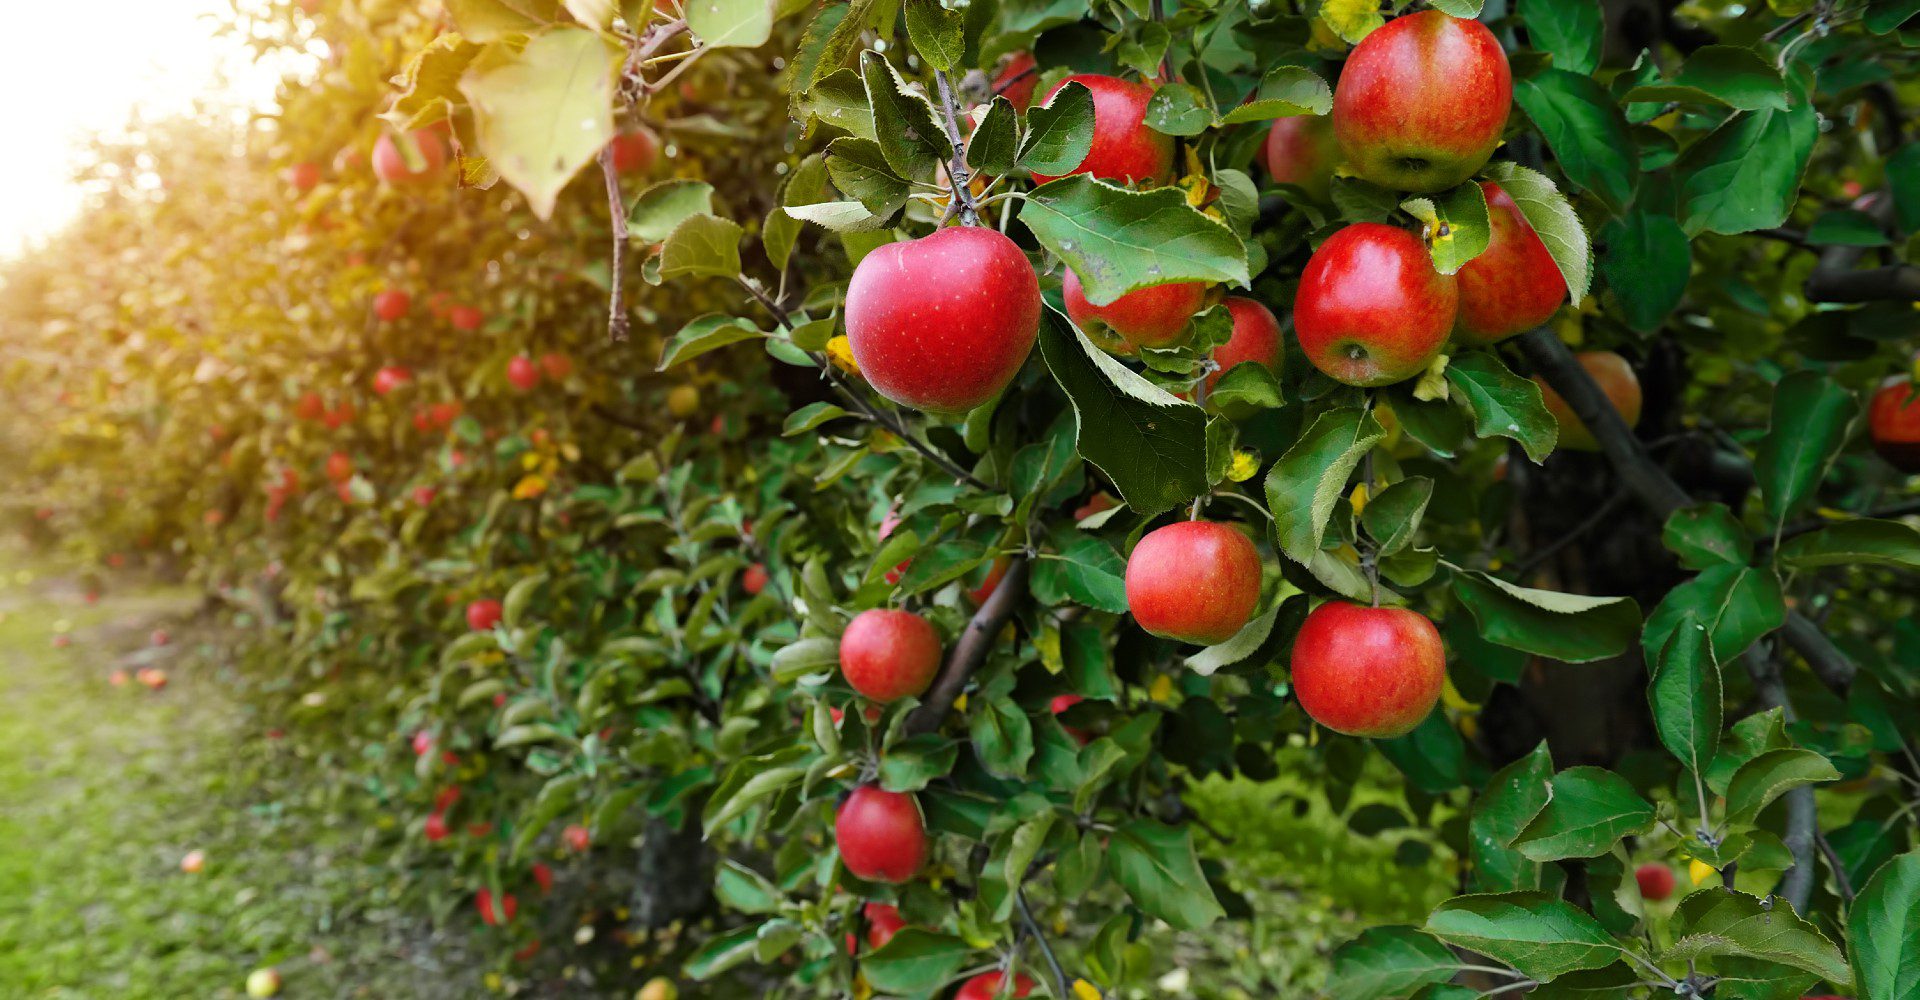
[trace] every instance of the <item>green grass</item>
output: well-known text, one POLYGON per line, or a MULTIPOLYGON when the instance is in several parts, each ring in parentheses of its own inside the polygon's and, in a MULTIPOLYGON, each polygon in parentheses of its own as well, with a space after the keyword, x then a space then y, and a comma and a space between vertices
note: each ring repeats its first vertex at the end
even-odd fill
POLYGON ((229 694, 242 680, 187 631, 171 647, 148 648, 150 629, 192 608, 184 591, 151 588, 109 593, 94 607, 14 554, 0 550, 0 846, 0 997, 237 998, 249 971, 269 964, 281 968, 287 997, 452 998, 484 994, 480 964, 467 955, 463 927, 438 931, 419 900, 404 895, 399 871, 384 866, 378 827, 363 798, 312 782, 316 770, 289 741, 267 738, 268 725, 229 694), (111 670, 148 662, 167 668, 170 682, 163 691, 107 683, 111 670), (198 876, 180 871, 181 856, 198 848, 209 860, 198 876), (53 635, 70 628, 71 647, 54 649, 53 635))

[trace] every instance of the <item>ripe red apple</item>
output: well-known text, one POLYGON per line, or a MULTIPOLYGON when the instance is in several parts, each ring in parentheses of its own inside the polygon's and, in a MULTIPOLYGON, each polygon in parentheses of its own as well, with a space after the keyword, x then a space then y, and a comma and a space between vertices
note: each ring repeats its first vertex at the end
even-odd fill
POLYGON ((517 900, 512 893, 500 893, 497 906, 492 891, 486 887, 477 891, 475 901, 483 923, 492 926, 503 924, 512 921, 517 911, 517 900))
MULTIPOLYGON (((1611 351, 1580 352, 1574 356, 1592 377, 1630 428, 1638 424, 1642 406, 1642 391, 1632 367, 1623 357, 1611 351)), ((1566 449, 1592 452, 1601 450, 1598 442, 1589 428, 1584 425, 1558 393, 1537 376, 1533 379, 1541 388, 1545 405, 1559 425, 1558 446, 1566 449)))
POLYGON ((541 356, 539 360, 540 365, 547 377, 555 381, 563 381, 571 375, 574 367, 571 358, 566 354, 555 352, 550 352, 541 356))
POLYGON ((553 873, 551 867, 543 862, 536 862, 530 868, 531 875, 543 895, 551 892, 553 881, 553 873))
POLYGON ((136 679, 151 690, 158 691, 166 686, 169 678, 166 672, 158 668, 143 668, 136 673, 136 679))
POLYGON ((399 320, 407 316, 411 306, 411 297, 406 291, 390 289, 379 293, 374 297, 373 305, 376 316, 382 321, 391 322, 399 320))
POLYGON ((297 419, 312 422, 316 422, 322 419, 325 413, 325 402, 319 393, 310 391, 303 394, 296 403, 294 409, 294 414, 297 419))
POLYGON ((1037 335, 1041 301, 1037 277, 1020 247, 998 231, 976 225, 945 228, 921 239, 889 243, 869 253, 856 268, 848 288, 845 305, 846 334, 862 376, 881 394, 900 404, 929 411, 964 412, 991 400, 1015 377, 1030 352, 1037 335))
POLYGON ((1478 21, 1455 18, 1434 9, 1395 18, 1367 36, 1350 54, 1340 74, 1333 101, 1332 122, 1339 145, 1352 169, 1365 179, 1390 188, 1414 192, 1437 192, 1461 183, 1481 168, 1499 143, 1512 103, 1511 75, 1506 56, 1492 33, 1478 21))
POLYGON ((325 467, 325 475, 329 480, 337 483, 350 479, 354 471, 352 459, 345 451, 335 451, 329 455, 325 467))
POLYGON ((841 638, 839 652, 840 670, 851 686, 867 698, 883 704, 924 693, 940 667, 941 642, 932 625, 919 615, 900 610, 875 608, 860 613, 849 624, 841 638))
POLYGON ((575 853, 584 853, 588 851, 591 845, 591 833, 585 826, 578 824, 570 824, 562 830, 562 840, 569 849, 575 853))
MULTIPOLYGON (((1083 696, 1069 693, 1055 696, 1049 703, 1049 710, 1054 716, 1059 716, 1084 700, 1083 696)), ((1084 728, 1062 725, 1063 730, 1083 746, 1090 741, 1093 735, 1084 728)))
POLYGON ((468 604, 465 613, 470 629, 474 631, 484 631, 492 629, 501 619, 503 611, 502 602, 492 599, 479 599, 468 604))
POLYGON ((867 940, 870 947, 876 949, 885 945, 900 930, 906 926, 906 922, 897 907, 891 904, 879 903, 867 903, 864 907, 864 914, 867 924, 867 940))
POLYGON ((441 812, 436 811, 428 815, 423 824, 423 834, 429 842, 437 843, 447 838, 451 832, 445 816, 441 812))
POLYGON ((1327 199, 1331 179, 1341 157, 1331 118, 1326 116, 1301 115, 1275 119, 1263 147, 1263 161, 1275 183, 1299 186, 1318 201, 1327 199))
POLYGON ((439 791, 436 795, 434 811, 443 813, 451 809, 459 800, 461 796, 461 789, 457 786, 449 786, 439 791))
POLYGON ((1311 611, 1296 636, 1291 659, 1292 687, 1303 710, 1319 724, 1342 734, 1371 738, 1389 738, 1404 735, 1425 720, 1437 702, 1445 682, 1445 654, 1438 631, 1429 619, 1411 610, 1388 607, 1373 608, 1333 599, 1311 611))
POLYGON ((1906 376, 1896 376, 1886 380, 1873 396, 1869 408, 1869 435, 1875 451, 1898 470, 1907 473, 1920 472, 1920 398, 1916 398, 1913 381, 1906 376))
POLYGON ((1266 306, 1250 298, 1231 296, 1224 301, 1233 321, 1232 332, 1227 342, 1215 348, 1211 356, 1219 369, 1208 378, 1209 390, 1227 372, 1237 365, 1246 362, 1261 364, 1277 375, 1283 370, 1284 348, 1281 329, 1276 317, 1266 306))
POLYGON ((1113 508, 1116 504, 1116 500, 1108 493, 1103 491, 1096 493, 1072 512, 1073 520, 1078 521, 1113 508))
MULTIPOLYGON (((1172 137, 1150 130, 1144 123, 1147 104, 1156 89, 1150 84, 1097 74, 1075 74, 1055 85, 1046 96, 1049 101, 1068 83, 1079 82, 1091 90, 1095 112, 1095 133, 1087 156, 1067 175, 1084 173, 1119 183, 1139 182, 1150 185, 1163 184, 1173 176, 1174 146, 1172 137)), ((1055 176, 1034 174, 1035 181, 1043 184, 1055 176)))
POLYGON ((478 330, 483 325, 485 317, 483 312, 476 307, 462 304, 449 307, 446 311, 446 317, 450 325, 461 332, 472 332, 478 330))
POLYGON ((390 134, 383 133, 378 139, 373 149, 371 160, 374 173, 383 182, 390 185, 405 185, 431 178, 445 166, 448 154, 445 143, 437 133, 426 130, 410 133, 423 161, 421 170, 410 170, 406 159, 398 145, 390 134))
POLYGON ((1259 555, 1246 536, 1227 524, 1185 520, 1158 528, 1140 539, 1127 560, 1125 583, 1129 611, 1141 627, 1152 634, 1200 645, 1214 645, 1230 638, 1250 621, 1260 596, 1262 572, 1259 555))
POLYGON ((322 421, 329 430, 336 430, 352 422, 357 411, 351 402, 343 401, 336 407, 328 410, 322 416, 322 421))
POLYGON ((991 82, 993 92, 1008 99, 1018 111, 1024 112, 1028 109, 1040 78, 1034 56, 1028 51, 1019 51, 1008 57, 991 82))
POLYGON ((742 574, 742 587, 751 596, 757 596, 763 591, 770 579, 767 569, 762 563, 753 563, 742 574))
POLYGON ((1457 271, 1458 309, 1454 333, 1457 340, 1469 344, 1492 344, 1545 323, 1567 299, 1567 286, 1547 247, 1508 194, 1492 181, 1481 182, 1490 215, 1490 241, 1485 251, 1457 271))
POLYGON ((436 488, 429 486, 418 486, 413 489, 411 497, 416 505, 424 508, 431 506, 437 494, 436 488))
POLYGON ((968 980, 955 994, 953 1000, 994 1000, 1005 997, 1028 998, 1035 986, 1034 981, 1024 973, 1016 974, 1011 992, 1003 991, 1002 984, 1006 973, 994 971, 977 975, 968 980))
POLYGON ((1069 268, 1063 280, 1063 295, 1068 315, 1097 342, 1102 331, 1118 337, 1134 349, 1172 347, 1184 339, 1191 319, 1205 304, 1208 285, 1202 282, 1179 282, 1148 287, 1129 292, 1104 305, 1094 305, 1086 298, 1078 275, 1069 268))
POLYGON ((1294 308, 1295 335, 1309 360, 1333 379, 1354 386, 1378 386, 1400 381, 1422 373, 1442 349, 1455 323, 1458 296, 1456 280, 1435 270, 1428 249, 1415 234, 1394 226, 1362 222, 1340 229, 1314 252, 1303 273, 1294 308))
POLYGON ((435 738, 429 730, 417 730, 411 739, 411 747, 416 756, 424 756, 431 752, 435 744, 435 738))
POLYGON ((644 126, 636 126, 616 135, 608 144, 616 171, 622 173, 643 172, 648 170, 655 164, 659 150, 659 142, 652 132, 644 126))
POLYGON ((1001 556, 994 559, 980 585, 968 591, 967 596, 974 605, 982 605, 994 593, 1010 566, 1010 557, 1001 556))
POLYGON ((385 366, 376 371, 373 380, 372 387, 377 395, 386 396, 402 387, 412 380, 411 372, 407 368, 399 366, 385 366))
POLYGON ((539 368, 531 359, 524 355, 516 355, 508 363, 506 373, 509 383, 520 392, 530 391, 538 385, 541 377, 539 368))
POLYGON ((322 178, 321 169, 317 164, 310 162, 299 162, 287 168, 285 177, 290 186, 298 193, 306 193, 317 187, 322 178))
POLYGON ((1652 902, 1664 901, 1670 897, 1676 885, 1676 878, 1671 868, 1661 864, 1650 863, 1639 866, 1635 871, 1635 878, 1643 899, 1652 902))
POLYGON ((855 789, 839 808, 836 816, 835 837, 842 861, 852 874, 868 882, 904 883, 912 879, 924 863, 929 851, 923 819, 912 794, 885 791, 876 785, 864 785, 855 789))

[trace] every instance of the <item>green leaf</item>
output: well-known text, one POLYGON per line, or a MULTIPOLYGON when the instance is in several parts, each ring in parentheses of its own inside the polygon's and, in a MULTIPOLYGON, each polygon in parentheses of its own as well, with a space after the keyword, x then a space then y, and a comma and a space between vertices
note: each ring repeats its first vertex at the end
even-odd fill
POLYGON ((1541 889, 1541 866, 1509 845, 1547 804, 1553 764, 1544 740, 1533 751, 1496 772, 1472 803, 1468 829, 1473 888, 1484 893, 1541 889))
POLYGON ((1025 776, 1034 748, 1031 720, 1019 706, 1006 697, 980 699, 970 706, 968 716, 969 730, 975 752, 981 763, 989 772, 1003 777, 1016 778, 1025 776))
POLYGON ((1264 484, 1278 548, 1290 558, 1306 566, 1320 553, 1332 512, 1357 464, 1386 434, 1370 413, 1351 406, 1324 411, 1269 471, 1264 484))
POLYGON ((730 909, 749 914, 769 914, 778 910, 781 899, 781 892, 761 874, 735 860, 727 859, 722 862, 715 876, 715 896, 730 909))
POLYGON ((899 994, 928 994, 955 978, 972 950, 961 938, 914 927, 906 927, 894 934, 885 945, 863 956, 860 969, 875 990, 899 994))
POLYGON ((1827 758, 1815 751, 1792 747, 1767 751, 1741 765, 1728 782, 1726 798, 1728 823, 1751 824, 1765 807, 1787 791, 1809 784, 1838 780, 1840 775, 1827 758))
POLYGON ((1019 886, 1023 883, 1029 867, 1043 845, 1055 822, 1055 814, 1048 812, 1032 818, 1017 828, 1009 840, 1004 862, 1004 878, 1009 886, 1019 886))
POLYGON ((960 540, 936 544, 918 552, 897 584, 898 593, 904 596, 929 591, 960 578, 986 561, 991 553, 979 542, 960 540))
POLYGON ((937 70, 952 70, 961 64, 965 50, 964 25, 965 11, 948 11, 936 0, 906 0, 904 13, 907 32, 915 53, 928 67, 937 70))
POLYGON ((1412 732, 1396 738, 1374 741, 1374 747, 1401 771, 1411 785, 1429 795, 1442 795, 1464 784, 1467 778, 1466 752, 1464 742, 1443 711, 1436 710, 1430 713, 1412 732))
POLYGON ((709 215, 694 215, 681 222, 666 239, 661 256, 660 275, 665 280, 685 275, 733 278, 741 272, 739 245, 743 229, 733 221, 709 215))
POLYGON ((1230 417, 1242 418, 1257 410, 1279 408, 1285 404, 1281 386, 1276 376, 1266 365, 1256 362, 1241 362, 1226 372, 1208 394, 1208 402, 1230 417))
POLYGON ((1082 83, 1074 81, 1061 88, 1046 104, 1029 109, 1027 120, 1027 131, 1019 147, 1018 165, 1037 174, 1058 175, 1077 168, 1089 153, 1094 134, 1095 108, 1091 91, 1082 83))
POLYGON ((667 239, 683 221, 697 215, 711 215, 713 211, 712 200, 713 188, 707 182, 683 179, 672 179, 655 183, 644 190, 630 203, 627 222, 629 238, 646 243, 657 243, 667 239))
POLYGON ((1571 858, 1592 858, 1609 852, 1623 837, 1639 835, 1654 826, 1655 808, 1635 791, 1625 778, 1599 767, 1573 767, 1552 776, 1547 803, 1510 845, 1533 861, 1547 862, 1571 858))
POLYGON ((1593 265, 1590 238, 1573 207, 1550 179, 1537 171, 1506 161, 1489 163, 1484 172, 1497 181, 1542 240, 1563 276, 1573 302, 1577 304, 1589 293, 1593 265))
POLYGON ((859 138, 876 139, 876 132, 872 108, 867 98, 864 83, 860 75, 849 69, 840 69, 818 82, 806 94, 803 113, 859 138))
POLYGON ((460 33, 473 41, 485 43, 515 34, 531 34, 551 24, 559 14, 559 0, 447 0, 446 9, 460 33))
POLYGON ((771 667, 775 678, 784 682, 817 673, 825 673, 837 669, 839 661, 838 642, 832 638, 822 637, 810 637, 798 641, 781 648, 773 657, 771 667))
POLYGON ((1662 538, 1667 548, 1679 555, 1681 564, 1688 569, 1703 570, 1724 564, 1745 565, 1751 560, 1753 548, 1752 539, 1725 505, 1716 502, 1696 505, 1675 511, 1664 524, 1662 538))
POLYGON ((683 10, 689 29, 702 45, 708 48, 741 47, 752 48, 766 43, 770 37, 775 17, 773 0, 698 0, 684 4, 683 10))
POLYGON ((684 968, 686 975, 697 981, 704 981, 750 961, 754 961, 758 939, 758 925, 750 925, 738 930, 719 935, 707 941, 690 957, 684 968))
POLYGON ((1392 484, 1368 500, 1361 517, 1365 530, 1378 544, 1378 551, 1383 556, 1389 556, 1406 547, 1413 540, 1433 493, 1434 481, 1426 477, 1414 476, 1392 484))
POLYGON ((1878 247, 1887 245, 1891 242, 1879 222, 1866 212, 1854 209, 1835 209, 1822 212, 1807 229, 1805 239, 1808 244, 1818 246, 1878 247))
POLYGON ((1785 731, 1783 709, 1775 708, 1740 719, 1723 737, 1721 747, 1706 776, 1708 787, 1724 796, 1732 776, 1742 765, 1768 751, 1791 747, 1791 742, 1785 731))
POLYGON ((793 436, 811 431, 831 421, 848 415, 848 411, 834 404, 819 401, 805 406, 789 415, 783 424, 782 436, 793 436))
POLYGON ((891 792, 916 792, 924 788, 933 780, 951 772, 957 758, 959 746, 956 741, 933 734, 923 734, 910 737, 892 745, 880 756, 878 770, 881 787, 891 792))
POLYGON ((1802 369, 1781 379, 1774 389, 1770 427, 1757 452, 1754 469, 1770 521, 1778 525, 1810 499, 1825 470, 1841 450, 1858 409, 1854 396, 1825 373, 1802 369))
POLYGON ((1096 536, 1080 534, 1066 544, 1058 554, 1043 555, 1033 564, 1032 585, 1035 598, 1048 605, 1069 601, 1112 613, 1126 613, 1127 605, 1124 579, 1126 562, 1109 542, 1096 536))
POLYGON ((871 140, 848 136, 836 139, 827 147, 825 163, 834 186, 841 192, 859 201, 868 213, 877 218, 889 218, 905 204, 910 190, 908 182, 895 174, 878 143, 871 140))
POLYGON ((1854 980, 1841 951, 1788 906, 1778 900, 1768 904, 1749 894, 1713 887, 1689 894, 1676 909, 1675 922, 1680 930, 1672 945, 1663 951, 1662 958, 1677 961, 1724 956, 1739 956, 1776 962, 1811 972, 1844 987, 1854 980))
POLYGON ((1670 81, 1634 87, 1625 97, 1627 102, 1680 103, 1704 103, 1745 111, 1772 109, 1784 112, 1789 106, 1786 84, 1773 64, 1752 49, 1729 45, 1708 45, 1692 52, 1670 81))
POLYGON ((1456 18, 1469 19, 1478 19, 1483 8, 1483 0, 1435 0, 1430 4, 1434 8, 1440 10, 1456 18))
POLYGON ((1647 657, 1654 658, 1683 619, 1690 618, 1709 625, 1713 635, 1713 654, 1719 663, 1731 662, 1761 637, 1777 629, 1786 619, 1786 607, 1778 578, 1769 570, 1737 565, 1719 565, 1704 571, 1695 578, 1673 588, 1648 618, 1642 642, 1647 657))
POLYGON ((1879 0, 1867 4, 1863 22, 1866 27, 1875 34, 1884 35, 1893 32, 1920 11, 1920 0, 1879 0))
POLYGON ((1450 943, 1488 956, 1537 981, 1547 981, 1569 972, 1602 968, 1617 960, 1622 951, 1607 931, 1592 917, 1560 899, 1537 891, 1455 897, 1436 908, 1428 918, 1424 930, 1450 943))
POLYGON ((592 160, 613 136, 612 108, 615 75, 625 54, 597 32, 563 25, 537 34, 518 54, 503 46, 491 49, 472 64, 459 85, 474 113, 478 144, 495 170, 526 197, 530 207, 541 220, 549 219, 559 192, 581 167, 592 160))
POLYGON ((1883 865, 1860 891, 1847 915, 1848 948, 1856 971, 1861 1000, 1909 1000, 1920 993, 1920 852, 1909 852, 1883 865))
POLYGON ((1402 926, 1371 927, 1335 951, 1325 993, 1343 1000, 1392 1000, 1408 996, 1422 986, 1447 982, 1457 974, 1462 964, 1461 960, 1437 939, 1414 928, 1402 926))
POLYGON ((1691 235, 1707 232, 1736 234, 1782 225, 1792 209, 1818 133, 1817 116, 1810 100, 1798 92, 1790 109, 1737 112, 1713 132, 1695 142, 1681 155, 1674 168, 1682 226, 1691 235))
POLYGON ((1084 458, 1101 470, 1114 484, 1130 508, 1148 518, 1186 502, 1208 489, 1204 459, 1206 417, 1199 407, 1180 401, 1106 355, 1049 308, 1043 313, 1038 340, 1046 364, 1074 406, 1077 419, 1077 447, 1084 458))
POLYGON ((1473 615, 1480 635, 1490 642, 1568 663, 1589 662, 1617 655, 1631 644, 1641 625, 1638 605, 1628 597, 1594 597, 1519 587, 1483 573, 1467 571, 1453 574, 1453 591, 1473 615))
POLYGON ((1425 197, 1409 198, 1400 207, 1425 224, 1429 235, 1429 249, 1435 267, 1440 273, 1451 275, 1486 250, 1490 240, 1490 224, 1484 191, 1477 182, 1467 182, 1440 194, 1437 199, 1425 197))
POLYGON ((1447 382, 1462 393, 1474 418, 1476 436, 1483 438, 1497 436, 1509 438, 1519 443, 1534 462, 1542 462, 1558 442, 1558 423, 1546 408, 1540 385, 1514 374, 1493 352, 1476 351, 1466 353, 1452 360, 1446 370, 1447 382))
POLYGON ((1167 826, 1151 819, 1138 819, 1112 832, 1107 857, 1109 872, 1128 895, 1148 915, 1164 921, 1177 930, 1190 931, 1203 928, 1224 914, 1197 862, 1188 829, 1167 826))
POLYGON ((1188 668, 1203 676, 1210 676, 1222 667, 1240 662, 1257 653, 1266 643, 1285 603, 1281 602, 1265 613, 1258 615, 1225 642, 1209 647, 1187 658, 1185 663, 1188 668))
POLYGON ((1647 334, 1660 329, 1684 296, 1690 277, 1692 263, 1691 244, 1686 233, 1671 216, 1637 209, 1606 224, 1601 231, 1600 270, 1621 305, 1622 319, 1634 330, 1647 334))
POLYGON ((1249 100, 1230 109, 1219 120, 1219 124, 1228 125, 1302 115, 1325 115, 1331 112, 1332 92, 1326 80, 1302 66, 1276 65, 1266 71, 1249 100))
POLYGON ((1031 192, 1019 216, 1039 241, 1074 270, 1090 303, 1103 306, 1139 288, 1184 281, 1247 283, 1249 277, 1244 247, 1232 230, 1190 206, 1181 190, 1169 186, 1142 192, 1129 191, 1081 174, 1050 181, 1031 192))
POLYGON ((830 231, 838 233, 869 233, 885 228, 886 219, 874 216, 864 205, 856 201, 838 201, 786 207, 782 209, 789 217, 818 225, 830 231))
POLYGON ((1907 143, 1887 157, 1885 165, 1888 186, 1894 199, 1897 227, 1902 232, 1910 233, 1920 231, 1920 143, 1907 143))
POLYGON ((1549 68, 1531 77, 1514 81, 1514 98, 1548 142, 1561 169, 1570 181, 1601 199, 1611 209, 1618 212, 1631 200, 1639 171, 1634 145, 1622 112, 1604 88, 1590 77, 1563 69, 1549 68))
POLYGON ((1019 128, 1017 113, 1010 102, 1004 97, 995 97, 987 112, 968 139, 966 150, 967 164, 973 171, 991 176, 1003 175, 1013 170, 1018 148, 1019 128))
POLYGON ((1605 33, 1600 4, 1595 0, 1521 0, 1519 11, 1525 22, 1529 39, 1534 47, 1551 55, 1553 67, 1578 74, 1590 74, 1598 67, 1605 33))
POLYGON ((709 314, 695 319, 680 330, 666 345, 656 370, 661 371, 727 345, 764 336, 763 332, 746 320, 720 314, 709 314))
POLYGON ((1863 518, 1835 523, 1789 540, 1779 548, 1779 561, 1789 569, 1804 569, 1838 565, 1873 565, 1920 570, 1920 532, 1903 522, 1863 518))
POLYGON ((861 73, 869 104, 872 109, 877 143, 896 174, 911 180, 930 175, 939 163, 951 154, 951 147, 938 122, 935 110, 925 97, 904 87, 896 69, 879 52, 862 52, 860 63, 861 73))
POLYGON ((1205 96, 1198 88, 1188 84, 1173 82, 1159 86, 1147 101, 1142 124, 1155 131, 1172 136, 1192 136, 1200 134, 1213 124, 1214 113, 1205 96))
POLYGON ((1690 616, 1682 620, 1655 659, 1647 693, 1660 742, 1689 770, 1703 778, 1718 750, 1724 714, 1721 672, 1712 650, 1711 634, 1705 625, 1690 616))

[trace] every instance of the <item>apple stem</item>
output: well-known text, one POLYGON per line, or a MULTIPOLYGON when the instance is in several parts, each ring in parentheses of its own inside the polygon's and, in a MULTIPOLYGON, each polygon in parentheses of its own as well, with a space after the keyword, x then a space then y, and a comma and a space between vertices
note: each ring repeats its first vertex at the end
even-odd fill
POLYGON ((957 209, 963 223, 967 225, 979 225, 980 219, 970 186, 972 178, 965 159, 965 143, 958 124, 959 112, 958 104, 946 71, 935 70, 935 80, 941 100, 945 129, 953 152, 947 164, 952 197, 946 216, 950 219, 957 209))
POLYGON ((629 320, 624 304, 623 280, 626 246, 629 238, 624 200, 621 193, 617 170, 613 157, 612 144, 607 144, 598 155, 607 190, 613 241, 610 268, 609 318, 608 325, 611 343, 625 343, 629 338, 629 320))

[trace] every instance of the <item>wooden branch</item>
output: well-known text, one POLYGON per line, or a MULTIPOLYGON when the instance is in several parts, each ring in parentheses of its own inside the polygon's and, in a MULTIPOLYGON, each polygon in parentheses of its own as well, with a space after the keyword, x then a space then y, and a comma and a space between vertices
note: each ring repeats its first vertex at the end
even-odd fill
POLYGON ((598 156, 605 181, 610 212, 613 243, 610 270, 609 316, 608 325, 610 340, 615 344, 627 342, 629 336, 629 320, 624 303, 623 275, 626 249, 629 238, 625 207, 613 154, 612 143, 602 149, 598 156))
POLYGON ((1830 271, 1823 267, 1814 271, 1806 281, 1805 292, 1809 301, 1820 303, 1854 303, 1878 301, 1908 301, 1920 299, 1920 267, 1903 264, 1864 270, 1830 271))
POLYGON ((1028 556, 1012 557, 1005 574, 993 592, 979 608, 951 649, 946 663, 935 679, 919 707, 914 710, 907 722, 907 732, 915 735, 934 732, 938 729, 973 673, 984 662, 992 646, 1019 603, 1027 596, 1030 565, 1028 556))

